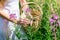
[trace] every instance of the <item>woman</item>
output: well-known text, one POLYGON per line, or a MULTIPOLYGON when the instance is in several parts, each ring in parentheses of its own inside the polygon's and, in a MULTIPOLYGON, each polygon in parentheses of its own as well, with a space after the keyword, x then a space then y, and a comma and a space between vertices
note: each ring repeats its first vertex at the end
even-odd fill
MULTIPOLYGON (((9 31, 11 31, 11 34, 13 34, 13 31, 14 31, 14 23, 17 23, 17 24, 29 24, 29 22, 28 19, 25 19, 25 20, 24 19, 19 19, 20 18, 20 15, 19 15, 19 0, 8 0, 6 5, 5 5, 5 0, 0 0, 0 4, 1 4, 0 6, 0 24, 1 26, 0 26, 0 30, 1 32, 0 32, 0 40, 6 40, 6 34, 5 34, 7 30, 5 30, 6 28, 9 29, 7 28, 7 23, 10 30, 9 31), (2 4, 2 2, 1 1, 4 1, 4 3, 2 4), (6 28, 5 28, 5 25, 6 25, 6 28), (8 20, 7 22, 6 20, 8 20), (27 20, 26 22, 25 20, 27 20), (3 5, 1 6, 1 5, 3 5), (8 22, 8 21, 10 21, 8 22), (6 19, 6 20, 5 20, 6 19)), ((10 39, 12 37, 12 35, 10 35, 10 39)), ((21 0, 20 1, 21 2, 21 0)), ((23 0, 23 1, 25 1, 23 0)), ((10 32, 9 32, 10 33, 10 32)))
POLYGON ((1 14, 1 13, 3 10, 5 3, 6 5, 7 0, 0 0, 0 40, 7 40, 6 37, 7 32, 5 30, 8 28, 5 26, 8 26, 3 24, 5 23, 3 18, 1 14))

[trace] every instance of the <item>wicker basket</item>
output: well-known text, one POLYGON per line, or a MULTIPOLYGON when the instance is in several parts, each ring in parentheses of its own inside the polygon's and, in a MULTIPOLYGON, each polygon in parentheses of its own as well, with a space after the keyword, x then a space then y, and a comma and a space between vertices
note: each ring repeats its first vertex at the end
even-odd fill
MULTIPOLYGON (((42 13, 43 15, 41 7, 37 4, 33 2, 29 2, 27 3, 20 8, 20 14, 22 16, 23 11, 22 8, 27 4, 27 5, 35 5, 37 7, 37 9, 33 8, 30 9, 30 13, 32 17, 31 19, 28 20, 32 21, 32 24, 30 26, 33 27, 34 32, 35 30, 38 30, 41 24, 42 13), (33 19, 31 20, 31 19, 33 19), (38 9, 38 10, 37 9, 38 9), (39 26, 38 25, 39 25, 39 26)), ((28 27, 27 26, 23 25, 24 29, 27 30, 28 27)), ((27 17, 27 15, 24 14, 27 17)))

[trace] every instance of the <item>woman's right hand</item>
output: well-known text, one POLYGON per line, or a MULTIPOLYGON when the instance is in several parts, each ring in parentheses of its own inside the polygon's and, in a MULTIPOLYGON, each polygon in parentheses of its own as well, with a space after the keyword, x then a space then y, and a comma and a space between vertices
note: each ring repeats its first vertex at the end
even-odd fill
POLYGON ((17 23, 22 25, 26 25, 30 24, 30 20, 26 18, 22 19, 21 17, 20 19, 17 23))

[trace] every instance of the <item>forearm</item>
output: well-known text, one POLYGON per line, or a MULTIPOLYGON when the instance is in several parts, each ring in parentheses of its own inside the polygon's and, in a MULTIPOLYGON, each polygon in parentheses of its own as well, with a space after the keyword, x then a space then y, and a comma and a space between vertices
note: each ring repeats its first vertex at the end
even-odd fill
POLYGON ((0 16, 1 16, 9 21, 16 23, 17 23, 17 20, 15 19, 11 19, 8 13, 4 13, 6 12, 0 10, 0 16))

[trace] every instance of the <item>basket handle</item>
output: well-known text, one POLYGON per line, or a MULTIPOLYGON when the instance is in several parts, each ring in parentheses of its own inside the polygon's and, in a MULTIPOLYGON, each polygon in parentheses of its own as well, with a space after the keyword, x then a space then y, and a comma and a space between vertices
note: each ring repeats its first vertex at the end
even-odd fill
POLYGON ((22 9, 25 5, 32 4, 36 5, 39 9, 41 13, 42 14, 43 14, 42 11, 41 7, 36 3, 34 2, 28 2, 20 8, 20 15, 22 13, 22 9))

